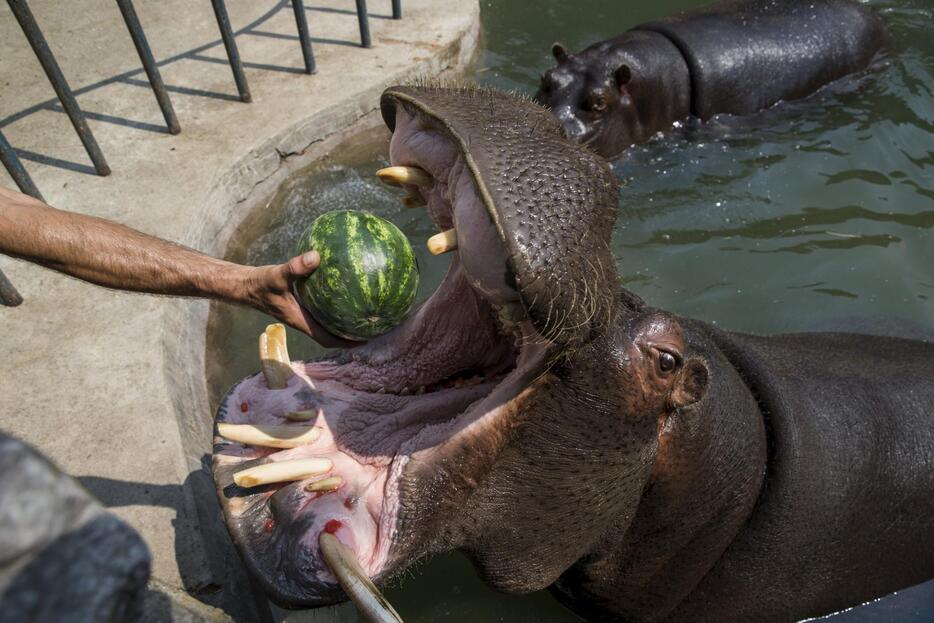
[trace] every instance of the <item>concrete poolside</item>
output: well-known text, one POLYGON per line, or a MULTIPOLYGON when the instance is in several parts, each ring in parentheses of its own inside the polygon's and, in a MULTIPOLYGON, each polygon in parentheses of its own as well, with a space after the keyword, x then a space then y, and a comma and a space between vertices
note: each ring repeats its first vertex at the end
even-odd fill
MULTIPOLYGON (((369 2, 373 49, 361 49, 354 4, 335 0, 306 6, 319 73, 305 75, 290 2, 227 0, 253 99, 251 104, 240 103, 209 3, 168 0, 136 6, 182 127, 181 135, 169 135, 116 5, 104 0, 76 0, 66 5, 35 0, 30 5, 114 173, 107 177, 97 176, 7 5, 0 5, 0 126, 48 202, 56 207, 108 218, 219 257, 241 221, 266 201, 289 174, 328 153, 348 131, 384 131, 376 109, 383 87, 420 75, 456 74, 470 64, 479 36, 479 7, 477 1, 405 0, 402 21, 390 20, 390 0, 369 2)), ((152 621, 172 610, 178 620, 225 620, 225 612, 243 621, 266 617, 262 599, 251 599, 247 578, 219 520, 210 477, 200 467, 209 448, 211 423, 204 377, 205 332, 209 303, 112 292, 0 255, 0 266, 26 299, 19 308, 0 308, 5 357, 0 362, 0 427, 38 448, 144 536, 153 554, 152 621)), ((0 185, 15 186, 0 168, 0 185)))

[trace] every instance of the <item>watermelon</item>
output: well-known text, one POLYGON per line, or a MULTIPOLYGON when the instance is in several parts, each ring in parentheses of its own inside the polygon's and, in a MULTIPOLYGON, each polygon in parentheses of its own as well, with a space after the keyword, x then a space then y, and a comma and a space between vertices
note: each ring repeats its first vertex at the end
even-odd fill
POLYGON ((352 210, 339 210, 326 213, 318 217, 300 238, 297 255, 313 249, 319 253, 321 260, 319 267, 311 275, 297 283, 299 296, 313 317, 326 329, 335 335, 351 340, 362 341, 381 335, 399 324, 409 311, 416 296, 419 277, 414 251, 406 237, 394 224, 373 214, 352 210))

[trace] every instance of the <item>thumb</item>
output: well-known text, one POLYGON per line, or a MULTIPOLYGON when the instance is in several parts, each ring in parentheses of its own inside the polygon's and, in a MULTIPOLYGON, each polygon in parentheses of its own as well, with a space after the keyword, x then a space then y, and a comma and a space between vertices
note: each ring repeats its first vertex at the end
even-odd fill
POLYGON ((307 276, 316 270, 320 263, 320 257, 317 251, 312 250, 293 258, 286 264, 288 275, 293 278, 307 276))

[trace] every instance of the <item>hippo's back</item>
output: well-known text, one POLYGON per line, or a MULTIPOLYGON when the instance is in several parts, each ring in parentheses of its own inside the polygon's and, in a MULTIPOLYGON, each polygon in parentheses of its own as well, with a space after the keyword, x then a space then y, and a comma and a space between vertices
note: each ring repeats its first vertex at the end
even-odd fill
POLYGON ((934 577, 934 342, 844 333, 807 333, 765 337, 728 333, 707 327, 706 331, 740 373, 759 402, 768 435, 768 461, 762 493, 751 518, 711 572, 679 609, 678 614, 699 620, 773 620, 795 603, 797 619, 842 609, 871 596, 881 596, 934 577), (764 587, 758 594, 736 590, 736 583, 764 587), (710 599, 714 595, 733 595, 728 599, 710 599), (710 611, 717 604, 723 604, 723 612, 710 611))
POLYGON ((849 0, 745 0, 740 2, 725 2, 639 25, 637 29, 658 32, 671 39, 684 55, 691 72, 693 114, 705 119, 719 113, 748 114, 764 109, 779 100, 804 97, 823 85, 867 66, 874 55, 888 40, 887 32, 881 20, 869 9, 849 0))

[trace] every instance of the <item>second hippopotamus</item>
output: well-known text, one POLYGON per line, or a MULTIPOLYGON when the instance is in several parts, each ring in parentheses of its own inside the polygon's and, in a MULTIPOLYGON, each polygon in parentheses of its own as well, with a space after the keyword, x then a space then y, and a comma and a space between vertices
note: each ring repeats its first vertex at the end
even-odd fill
POLYGON ((889 36, 881 19, 868 8, 849 0, 747 0, 739 2, 724 2, 639 25, 621 35, 592 45, 574 56, 558 43, 551 49, 558 65, 544 73, 535 100, 553 110, 570 138, 583 142, 605 157, 614 157, 631 145, 643 141, 691 114, 704 120, 721 113, 741 115, 757 112, 779 101, 803 98, 827 83, 867 67, 877 53, 886 46, 889 36))

